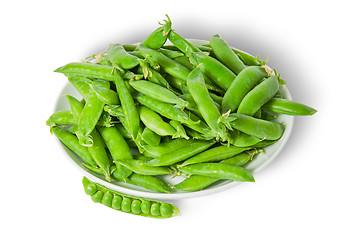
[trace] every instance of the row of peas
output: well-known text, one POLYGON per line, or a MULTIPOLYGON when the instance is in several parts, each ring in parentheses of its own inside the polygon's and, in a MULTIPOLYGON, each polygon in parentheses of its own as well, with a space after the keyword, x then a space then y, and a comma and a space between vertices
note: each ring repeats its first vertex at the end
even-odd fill
POLYGON ((82 96, 82 101, 66 94, 71 109, 52 114, 47 122, 52 132, 69 148, 83 159, 85 167, 111 181, 120 181, 142 187, 155 192, 166 193, 173 191, 197 191, 223 179, 238 181, 254 182, 254 176, 243 166, 255 158, 262 148, 275 143, 284 134, 284 124, 273 121, 279 114, 298 115, 313 115, 317 110, 305 105, 282 98, 279 86, 285 83, 275 71, 275 75, 261 60, 241 51, 232 48, 218 35, 214 35, 207 44, 193 44, 176 33, 171 27, 170 17, 164 23, 139 44, 110 44, 106 51, 86 58, 84 62, 69 63, 55 70, 55 72, 63 73, 82 96), (183 181, 173 186, 168 185, 159 175, 181 175, 185 177, 183 181), (173 45, 166 44, 168 39, 173 45))

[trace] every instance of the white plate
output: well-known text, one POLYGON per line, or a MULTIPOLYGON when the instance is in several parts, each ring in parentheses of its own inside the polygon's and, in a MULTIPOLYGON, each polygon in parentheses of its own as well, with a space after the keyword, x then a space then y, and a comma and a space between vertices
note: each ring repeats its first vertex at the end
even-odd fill
MULTIPOLYGON (((104 177, 89 170, 82 165, 82 159, 74 153, 58 140, 57 141, 62 148, 63 152, 67 154, 67 159, 83 173, 87 177, 91 180, 96 182, 116 191, 123 193, 141 197, 164 200, 171 200, 196 197, 216 193, 235 186, 241 182, 235 182, 228 180, 219 181, 202 190, 194 192, 185 192, 174 190, 170 194, 162 193, 156 193, 140 187, 116 181, 109 182, 105 181, 104 177)), ((253 160, 245 166, 246 168, 254 173, 268 166, 279 154, 287 142, 293 128, 294 116, 280 115, 274 121, 282 123, 286 126, 283 136, 276 143, 265 148, 265 153, 261 153, 255 156, 253 160)), ((75 97, 81 99, 80 95, 74 87, 69 82, 62 90, 60 96, 57 100, 55 110, 56 111, 69 110, 69 105, 65 95, 67 94, 75 97)), ((174 185, 184 179, 183 177, 164 176, 163 179, 169 184, 174 185)), ((283 97, 291 100, 291 96, 288 90, 285 86, 280 86, 280 91, 283 97)), ((251 185, 256 183, 247 183, 251 185)))

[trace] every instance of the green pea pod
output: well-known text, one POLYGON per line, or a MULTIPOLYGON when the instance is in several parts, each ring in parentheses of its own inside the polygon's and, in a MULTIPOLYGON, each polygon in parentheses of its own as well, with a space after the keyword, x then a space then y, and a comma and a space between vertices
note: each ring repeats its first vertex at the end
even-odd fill
POLYGON ((229 121, 229 125, 234 128, 249 135, 255 136, 256 137, 262 140, 276 140, 280 138, 283 134, 284 130, 284 126, 280 124, 260 119, 254 118, 250 116, 237 113, 233 113, 228 116, 232 119, 229 121))
POLYGON ((151 130, 147 127, 145 127, 143 131, 142 136, 141 136, 143 141, 149 145, 156 147, 159 146, 161 140, 161 136, 157 134, 151 130))
POLYGON ((181 123, 180 123, 176 121, 172 120, 168 123, 175 128, 176 132, 173 136, 173 138, 184 138, 188 140, 189 138, 186 132, 181 123))
POLYGON ((120 67, 124 69, 129 69, 133 68, 139 64, 138 59, 137 57, 132 55, 125 50, 122 45, 118 44, 110 44, 106 52, 110 62, 114 65, 118 65, 120 67))
POLYGON ((96 129, 94 129, 91 133, 92 140, 93 142, 92 146, 88 147, 88 149, 90 153, 94 160, 101 170, 107 181, 111 181, 110 172, 110 167, 111 163, 105 148, 104 145, 103 141, 101 137, 96 129))
POLYGON ((143 175, 135 173, 133 173, 125 180, 130 184, 134 184, 132 185, 140 186, 153 191, 157 192, 166 193, 170 193, 171 189, 167 183, 166 183, 162 180, 161 179, 154 176, 148 175, 143 175))
POLYGON ((276 76, 272 76, 263 81, 254 88, 244 97, 239 106, 237 112, 238 113, 247 115, 252 116, 259 110, 261 106, 268 102, 277 93, 279 89, 278 77, 276 76))
POLYGON ((54 135, 70 149, 78 155, 87 163, 93 166, 95 166, 95 162, 92 157, 87 148, 79 144, 79 142, 76 136, 58 127, 52 127, 51 130, 54 135))
POLYGON ((185 108, 188 104, 189 103, 185 101, 177 96, 171 91, 166 88, 151 82, 143 80, 138 80, 140 81, 133 81, 129 82, 131 86, 139 92, 152 98, 163 102, 174 104, 179 108, 185 108))
POLYGON ((210 147, 215 144, 215 141, 210 140, 212 141, 197 141, 185 147, 176 150, 159 157, 153 159, 145 163, 148 165, 155 166, 167 166, 180 162, 193 156, 201 152, 202 152, 210 147))
POLYGON ((167 41, 168 35, 171 29, 171 21, 168 15, 166 15, 166 16, 168 20, 164 20, 165 24, 161 24, 162 26, 158 28, 153 32, 146 38, 143 40, 141 44, 147 48, 156 49, 156 50, 162 47, 165 43, 167 41))
POLYGON ((181 51, 188 57, 190 57, 190 54, 193 52, 201 52, 201 50, 195 46, 179 35, 174 31, 170 31, 169 35, 168 37, 171 43, 181 51))
POLYGON ((258 58, 260 57, 254 57, 251 55, 247 53, 237 49, 233 48, 232 49, 243 63, 248 66, 263 66, 268 62, 266 61, 262 61, 258 58))
POLYGON ((221 139, 222 141, 226 141, 228 137, 227 136, 226 128, 219 122, 221 116, 219 110, 210 96, 208 91, 205 85, 205 82, 201 71, 196 67, 189 75, 187 81, 187 85, 188 89, 196 104, 201 114, 209 127, 213 130, 215 134, 217 139, 221 139))
POLYGON ((120 103, 118 95, 116 92, 108 88, 103 87, 99 86, 96 86, 96 84, 90 84, 90 86, 95 92, 100 100, 109 105, 116 105, 120 103))
POLYGON ((115 69, 114 73, 116 88, 117 86, 117 90, 122 107, 125 120, 127 124, 128 129, 131 134, 134 140, 137 136, 138 132, 140 123, 139 116, 134 100, 124 81, 118 73, 119 72, 115 69))
POLYGON ((87 78, 85 77, 75 76, 73 77, 69 77, 68 80, 77 90, 83 98, 85 100, 87 99, 90 91, 90 87, 88 83, 90 80, 87 78))
POLYGON ((109 199, 109 194, 113 194, 111 205, 105 204, 107 206, 117 210, 132 214, 146 217, 157 218, 169 218, 180 214, 178 208, 173 205, 172 204, 156 200, 149 199, 138 197, 133 196, 121 193, 115 191, 107 188, 97 183, 91 181, 84 176, 82 183, 83 182, 84 189, 86 194, 91 195, 91 198, 96 200, 101 203, 107 202, 107 199, 103 200, 105 195, 109 199))
POLYGON ((219 60, 232 71, 236 74, 239 74, 246 67, 244 64, 230 47, 218 34, 216 34, 210 38, 210 44, 214 53, 216 56, 218 60, 219 60))
POLYGON ((140 160, 126 159, 117 159, 116 162, 135 172, 139 174, 146 175, 162 175, 171 174, 171 172, 169 168, 168 167, 154 166, 150 166, 145 164, 145 161, 140 160))
POLYGON ((207 162, 218 161, 230 158, 241 153, 250 149, 251 148, 245 147, 243 148, 230 145, 231 146, 219 146, 212 148, 211 148, 196 155, 188 159, 178 166, 181 167, 193 164, 207 162))
POLYGON ((235 130, 234 131, 230 131, 230 143, 238 147, 248 147, 258 143, 262 140, 254 136, 246 134, 242 132, 235 130))
POLYGON ((239 73, 236 77, 231 85, 227 90, 222 100, 222 112, 227 113, 228 111, 235 112, 242 100, 246 95, 250 91, 251 91, 258 82, 268 75, 268 71, 266 68, 257 66, 249 66, 239 73))
POLYGON ((191 124, 197 124, 200 122, 194 122, 185 112, 180 109, 175 107, 171 104, 162 102, 154 99, 145 95, 139 94, 135 96, 136 100, 145 106, 165 117, 170 119, 178 121, 182 123, 191 124))
POLYGON ((70 125, 74 125, 77 123, 71 111, 69 110, 65 110, 67 111, 61 111, 53 113, 46 122, 47 126, 52 127, 56 125, 63 124, 70 125))
POLYGON ((184 125, 193 130, 201 134, 204 138, 209 140, 210 139, 215 138, 216 136, 210 127, 197 116, 190 112, 186 111, 185 111, 192 120, 192 121, 197 122, 199 122, 199 124, 195 124, 183 123, 184 125))
POLYGON ((63 66, 55 70, 54 72, 57 72, 62 73, 69 77, 72 76, 78 76, 83 77, 96 78, 109 81, 113 81, 114 80, 114 76, 112 75, 113 69, 113 67, 105 65, 94 64, 90 63, 82 63, 76 62, 78 63, 70 63, 63 66))
POLYGON ((184 56, 184 53, 180 52, 181 51, 177 51, 166 49, 159 49, 158 51, 162 53, 168 57, 172 59, 178 58, 179 57, 184 56))
POLYGON ((263 104, 262 109, 272 112, 277 113, 289 115, 294 115, 301 116, 312 115, 318 111, 316 110, 303 104, 289 100, 280 98, 274 98, 267 102, 264 106, 263 104))
POLYGON ((230 179, 235 181, 248 182, 255 182, 254 178, 250 171, 245 169, 245 168, 239 166, 235 166, 227 164, 221 163, 197 163, 199 164, 195 164, 179 168, 179 169, 182 173, 187 174, 193 175, 193 174, 210 177, 222 179, 230 179))
POLYGON ((158 157, 174 151, 196 142, 196 140, 190 139, 191 140, 181 139, 176 139, 166 142, 161 142, 159 146, 156 147, 149 145, 142 146, 145 150, 144 154, 148 154, 153 157, 158 157))
POLYGON ((142 73, 144 78, 154 83, 167 88, 170 89, 170 88, 169 84, 161 74, 155 70, 152 69, 149 64, 146 60, 138 59, 140 67, 138 68, 138 72, 142 73))
POLYGON ((115 164, 116 164, 122 178, 125 178, 129 176, 132 172, 131 170, 127 168, 122 165, 117 164, 118 159, 130 159, 134 158, 127 143, 121 134, 114 125, 111 127, 98 127, 99 132, 101 135, 110 153, 115 164))

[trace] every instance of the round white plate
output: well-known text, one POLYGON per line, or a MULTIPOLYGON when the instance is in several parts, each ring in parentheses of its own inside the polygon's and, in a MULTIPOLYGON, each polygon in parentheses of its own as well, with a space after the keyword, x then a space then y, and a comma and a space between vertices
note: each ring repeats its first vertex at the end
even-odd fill
MULTIPOLYGON (((194 192, 185 192, 174 190, 169 194, 163 193, 156 193, 140 187, 116 181, 109 182, 105 181, 104 177, 91 171, 82 165, 83 162, 81 158, 69 149, 61 142, 57 140, 63 151, 63 152, 67 154, 67 159, 83 173, 89 179, 116 191, 127 194, 142 197, 164 200, 171 200, 195 197, 216 193, 235 186, 241 182, 234 182, 230 180, 225 180, 219 181, 202 190, 194 192)), ((282 123, 286 126, 283 136, 276 143, 265 148, 265 152, 257 154, 252 161, 245 165, 246 168, 254 173, 269 165, 279 154, 287 142, 293 127, 294 117, 286 115, 279 115, 274 121, 282 123)), ((74 87, 68 82, 62 90, 60 96, 57 100, 55 110, 56 111, 69 110, 69 105, 65 95, 67 94, 76 97, 77 99, 81 99, 80 95, 74 87)), ((173 177, 169 175, 162 178, 169 184, 174 185, 183 180, 184 178, 179 176, 173 177)), ((291 100, 291 96, 288 90, 285 86, 280 86, 280 90, 282 97, 291 100)), ((247 183, 251 185, 256 183, 247 183)))

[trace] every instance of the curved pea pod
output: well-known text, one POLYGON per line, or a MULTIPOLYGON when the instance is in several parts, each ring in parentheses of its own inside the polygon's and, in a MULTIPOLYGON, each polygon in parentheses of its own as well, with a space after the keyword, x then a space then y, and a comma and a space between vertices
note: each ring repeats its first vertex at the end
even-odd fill
POLYGON ((59 111, 52 114, 46 122, 46 125, 50 127, 61 124, 70 125, 76 125, 77 123, 71 111, 69 110, 65 110, 67 111, 59 111))
POLYGON ((194 175, 198 175, 216 178, 221 179, 230 179, 235 181, 248 182, 253 182, 255 181, 253 176, 251 172, 242 167, 221 163, 197 163, 199 164, 194 164, 186 166, 179 168, 180 171, 185 174, 194 175))
POLYGON ((173 137, 174 138, 184 138, 188 140, 189 138, 186 132, 181 123, 180 123, 176 121, 172 120, 168 123, 175 128, 176 132, 173 137))
POLYGON ((278 78, 277 76, 271 76, 263 81, 250 91, 242 100, 238 108, 237 113, 253 116, 260 108, 263 105, 273 98, 276 93, 277 93, 279 89, 279 85, 278 78))
MULTIPOLYGON (((226 125, 238 130, 247 134, 250 135, 254 136, 262 140, 276 140, 280 138, 283 134, 284 130, 284 125, 273 122, 255 118, 250 116, 237 113, 234 113, 229 115, 231 119, 226 125)), ((225 121, 227 121, 226 118, 225 121)))
POLYGON ((174 151, 181 148, 186 147, 184 146, 189 145, 196 141, 196 140, 189 139, 191 140, 181 139, 173 139, 173 140, 166 142, 161 142, 157 147, 149 145, 144 145, 143 147, 145 150, 144 155, 149 155, 149 157, 158 157, 174 151))
POLYGON ((133 68, 139 64, 138 59, 137 57, 132 55, 125 50, 122 45, 118 44, 110 44, 106 52, 109 60, 113 65, 117 65, 124 69, 129 69, 133 68))
POLYGON ((104 145, 103 141, 100 135, 96 129, 94 129, 90 135, 93 141, 93 145, 89 147, 88 148, 89 152, 100 169, 108 182, 111 180, 110 173, 110 167, 111 163, 105 148, 104 145))
POLYGON ((210 147, 215 144, 215 141, 209 140, 211 141, 196 141, 185 147, 178 149, 173 152, 171 152, 146 162, 145 164, 153 166, 167 166, 180 162, 193 156, 199 153, 204 151, 210 147))
POLYGON ((191 58, 192 64, 196 65, 202 72, 205 75, 213 82, 225 91, 228 89, 234 80, 236 76, 233 72, 216 59, 212 57, 206 55, 202 53, 192 53, 191 58))
POLYGON ((68 81, 74 86, 83 98, 85 100, 86 100, 88 96, 90 91, 90 87, 88 83, 90 82, 90 79, 89 79, 85 77, 78 76, 74 76, 72 77, 68 77, 68 81))
POLYGON ((129 159, 133 158, 133 156, 127 143, 121 134, 115 126, 111 126, 113 127, 98 127, 98 129, 113 159, 113 160, 116 164, 122 178, 125 178, 129 176, 132 172, 131 170, 127 168, 122 165, 117 164, 118 159, 129 159))
POLYGON ((303 104, 289 100, 280 98, 273 98, 263 106, 262 105, 262 109, 272 112, 277 113, 289 115, 294 115, 301 116, 312 115, 317 112, 317 110, 303 104))
POLYGON ((200 122, 195 122, 184 112, 182 110, 175 107, 171 104, 162 102, 154 99, 145 95, 139 94, 135 96, 136 100, 145 106, 165 117, 170 119, 178 121, 182 123, 191 124, 197 124, 200 122))
POLYGON ((192 164, 207 162, 218 161, 233 157, 234 156, 239 154, 250 149, 249 147, 245 147, 245 148, 233 146, 229 146, 219 146, 211 148, 196 155, 188 159, 178 166, 181 167, 186 166, 192 164))
POLYGON ((156 50, 162 47, 165 43, 167 41, 168 35, 171 29, 171 21, 168 15, 166 15, 167 19, 168 20, 164 20, 165 23, 160 25, 162 25, 162 26, 158 28, 153 32, 146 38, 143 40, 141 44, 147 48, 156 49, 156 50))
POLYGON ((205 84, 204 78, 201 71, 196 67, 189 75, 187 81, 187 85, 188 89, 196 104, 201 114, 209 127, 213 130, 215 134, 217 139, 221 139, 222 141, 226 141, 228 137, 227 136, 226 128, 223 124, 219 123, 219 119, 221 116, 219 110, 213 100, 210 96, 205 84))
POLYGON ((210 44, 214 53, 219 60, 226 66, 236 74, 238 74, 246 67, 244 64, 230 47, 218 34, 216 34, 210 38, 210 44))
POLYGON ((157 147, 158 146, 159 146, 161 140, 161 136, 157 134, 151 130, 147 127, 145 127, 141 135, 142 140, 149 145, 157 147))
POLYGON ((166 88, 151 82, 143 80, 138 80, 140 81, 133 81, 129 82, 131 86, 139 92, 145 95, 147 95, 156 100, 176 105, 176 107, 184 109, 188 104, 189 103, 180 98, 174 93, 168 89, 166 88))
POLYGON ((256 57, 253 56, 247 53, 237 49, 233 48, 232 49, 239 58, 245 65, 250 66, 263 66, 268 62, 266 61, 261 61, 258 56, 256 57))
POLYGON ((262 140, 254 136, 246 134, 242 132, 235 130, 234 131, 230 131, 230 144, 233 144, 234 146, 241 147, 248 147, 258 143, 262 140))
POLYGON ((145 163, 146 161, 130 159, 117 159, 116 162, 122 165, 136 173, 144 175, 162 175, 171 174, 171 172, 169 168, 168 167, 154 166, 146 165, 145 163))
POLYGON ((172 44, 185 54, 188 58, 189 57, 192 52, 201 52, 201 50, 182 37, 179 35, 174 31, 170 31, 168 38, 172 44))
POLYGON ((109 105, 116 105, 120 103, 118 95, 116 92, 108 88, 102 86, 98 86, 94 83, 91 83, 90 86, 95 92, 100 100, 109 105))
POLYGON ((242 100, 246 95, 250 91, 251 91, 258 82, 265 77, 268 76, 268 71, 266 68, 257 66, 249 66, 239 73, 235 78, 231 86, 227 90, 222 100, 222 112, 225 113, 229 111, 234 112, 238 107, 242 100))
POLYGON ((183 52, 172 50, 166 49, 160 48, 162 49, 157 50, 162 53, 168 57, 172 59, 175 59, 182 56, 185 56, 183 52))
POLYGON ((169 203, 161 201, 139 197, 132 196, 115 191, 105 187, 97 183, 91 181, 85 177, 84 177, 82 182, 84 187, 85 193, 90 196, 96 202, 102 203, 104 205, 123 212, 146 217, 157 218, 168 218, 176 216, 180 214, 180 213, 177 207, 169 203), (110 197, 112 201, 110 206, 109 202, 110 197), (110 194, 114 195, 111 198, 110 194))
POLYGON ((121 104, 125 120, 129 131, 134 139, 136 138, 138 133, 140 122, 139 115, 133 98, 131 94, 124 81, 118 73, 119 72, 115 69, 114 73, 116 88, 117 86, 117 90, 121 104))
POLYGON ((87 148, 79 144, 79 142, 76 136, 58 127, 51 127, 51 132, 63 143, 70 149, 75 153, 81 157, 85 162, 93 166, 95 166, 95 162, 92 157, 87 148))

